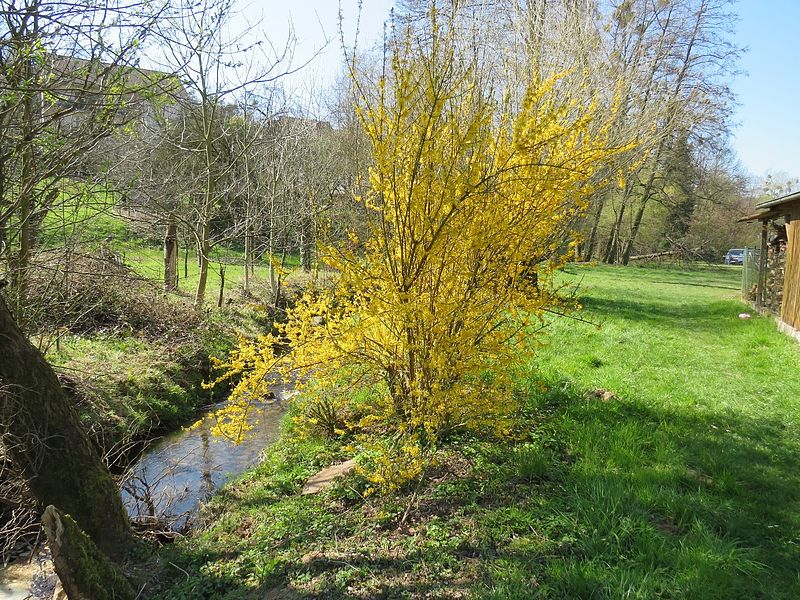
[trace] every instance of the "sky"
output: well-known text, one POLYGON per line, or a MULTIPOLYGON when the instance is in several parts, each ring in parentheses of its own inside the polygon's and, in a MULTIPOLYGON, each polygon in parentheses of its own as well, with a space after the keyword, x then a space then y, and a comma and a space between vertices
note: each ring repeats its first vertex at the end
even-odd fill
MULTIPOLYGON (((797 27, 800 22, 800 0, 739 0, 732 8, 740 17, 736 24, 734 41, 738 46, 747 48, 739 64, 743 72, 730 82, 739 102, 734 117, 734 146, 745 169, 755 176, 784 173, 791 177, 800 177, 800 46, 797 42, 797 27)), ((299 66, 318 53, 312 62, 299 73, 287 80, 294 93, 304 96, 327 89, 341 72, 342 55, 338 27, 339 0, 261 0, 245 5, 240 18, 253 24, 261 17, 264 33, 277 45, 285 41, 291 22, 297 43, 293 65, 299 66)), ((382 37, 383 25, 393 4, 393 0, 363 0, 359 26, 358 45, 366 48, 382 37)), ((345 44, 351 47, 355 41, 355 28, 359 0, 341 0, 345 44)))
POLYGON ((293 29, 296 44, 293 59, 293 67, 300 66, 311 60, 301 71, 285 79, 283 84, 300 97, 310 97, 331 87, 343 71, 342 37, 339 30, 339 10, 341 6, 343 40, 349 51, 356 43, 359 48, 367 48, 383 38, 384 23, 388 20, 394 0, 363 0, 359 12, 359 0, 257 0, 241 0, 242 9, 237 19, 242 25, 260 22, 259 27, 275 46, 282 47, 286 41, 288 32, 293 29))
POLYGON ((736 44, 749 48, 742 58, 741 65, 746 74, 733 81, 733 89, 738 94, 739 106, 736 112, 735 147, 744 166, 754 175, 762 176, 769 171, 778 174, 782 172, 794 177, 800 176, 800 46, 797 42, 797 28, 800 23, 800 0, 743 0, 734 7, 740 18, 736 28, 736 44))

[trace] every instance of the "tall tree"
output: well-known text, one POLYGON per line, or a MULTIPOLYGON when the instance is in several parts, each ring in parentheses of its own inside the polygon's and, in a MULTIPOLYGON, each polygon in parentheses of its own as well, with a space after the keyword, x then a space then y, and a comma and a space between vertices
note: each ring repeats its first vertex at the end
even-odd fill
POLYGON ((621 38, 635 40, 634 51, 622 64, 635 68, 635 84, 631 89, 633 105, 647 110, 650 131, 640 159, 625 171, 626 183, 608 239, 604 261, 626 263, 630 258, 648 206, 659 190, 659 180, 665 173, 665 160, 672 140, 682 133, 688 133, 691 141, 710 143, 727 135, 732 98, 728 82, 731 74, 735 72, 739 49, 729 40, 731 17, 728 0, 682 0, 662 3, 640 2, 622 2, 614 6, 613 20, 621 38), (623 230, 625 211, 631 211, 629 230, 623 230))
POLYGON ((150 30, 163 5, 143 0, 126 3, 115 0, 79 0, 68 2, 33 0, 14 0, 6 3, 0 17, 0 122, 0 256, 10 276, 12 305, 23 327, 26 321, 27 283, 32 253, 37 243, 40 226, 48 212, 64 201, 64 180, 79 177, 85 170, 84 158, 103 139, 109 136, 136 112, 128 109, 141 92, 151 88, 155 83, 133 67, 137 49, 150 30))
POLYGON ((170 10, 160 22, 160 35, 165 69, 178 74, 191 97, 179 99, 185 102, 184 121, 186 130, 191 132, 190 139, 181 141, 174 147, 194 164, 196 187, 188 193, 194 220, 194 230, 199 256, 200 271, 195 297, 195 307, 202 307, 206 292, 210 254, 213 244, 212 225, 230 191, 225 180, 236 163, 242 156, 240 152, 233 156, 225 153, 233 148, 224 142, 226 132, 224 121, 239 99, 246 96, 246 92, 256 86, 272 82, 290 72, 293 42, 291 33, 281 49, 265 53, 263 40, 253 39, 254 28, 232 34, 229 26, 234 10, 234 0, 184 1, 171 3, 170 10))

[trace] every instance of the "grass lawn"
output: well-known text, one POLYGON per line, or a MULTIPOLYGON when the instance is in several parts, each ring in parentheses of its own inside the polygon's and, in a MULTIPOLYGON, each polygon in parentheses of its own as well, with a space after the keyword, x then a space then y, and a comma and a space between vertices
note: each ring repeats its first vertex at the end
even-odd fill
MULTIPOLYGON (((225 266, 226 296, 234 289, 244 284, 243 252, 216 248, 211 251, 207 283, 206 300, 207 304, 215 304, 219 292, 220 278, 220 267, 225 266)), ((163 248, 136 243, 118 245, 118 251, 123 257, 125 264, 129 265, 141 276, 156 280, 163 281, 164 273, 163 248)), ((194 296, 199 278, 199 268, 194 250, 189 251, 188 261, 184 261, 184 251, 181 247, 178 258, 179 288, 182 294, 194 296), (188 276, 184 268, 188 266, 188 276)), ((253 284, 268 282, 268 263, 265 259, 255 263, 253 284)), ((288 258, 286 268, 297 267, 297 260, 292 256, 288 258)))
POLYGON ((527 379, 519 383, 524 405, 513 441, 466 436, 450 440, 430 481, 415 498, 409 494, 363 498, 360 477, 351 475, 329 491, 311 497, 297 494, 306 476, 347 456, 340 445, 314 440, 281 442, 271 449, 264 463, 220 494, 207 509, 207 527, 162 552, 163 573, 156 596, 167 598, 577 598, 792 599, 800 597, 800 345, 777 332, 771 318, 739 319, 745 308, 738 300, 739 268, 721 267, 684 271, 662 268, 569 267, 564 282, 581 284, 582 317, 601 327, 566 318, 555 321, 527 379), (405 524, 400 520, 410 502, 413 508, 405 524))
MULTIPOLYGON (((163 247, 156 242, 149 243, 138 237, 128 221, 118 213, 113 195, 96 190, 85 189, 82 184, 77 184, 57 207, 46 215, 40 234, 40 246, 50 249, 58 248, 66 244, 77 244, 85 251, 91 252, 102 246, 108 246, 118 254, 126 264, 142 277, 163 281, 164 271, 163 247)), ((221 278, 219 269, 225 266, 226 294, 244 283, 244 256, 242 251, 218 246, 211 249, 207 283, 206 300, 211 305, 217 300, 221 278)), ((179 291, 186 296, 194 295, 199 279, 199 268, 194 247, 190 249, 187 259, 183 245, 185 240, 180 240, 181 244, 178 257, 179 291)), ((254 264, 254 281, 267 281, 269 263, 266 257, 254 264)), ((299 265, 298 256, 288 255, 285 266, 288 270, 299 265)))

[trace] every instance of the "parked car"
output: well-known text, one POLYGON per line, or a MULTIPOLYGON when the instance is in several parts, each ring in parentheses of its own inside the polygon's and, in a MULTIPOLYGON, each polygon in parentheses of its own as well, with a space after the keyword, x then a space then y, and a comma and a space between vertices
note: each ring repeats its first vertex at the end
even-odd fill
POLYGON ((734 264, 743 264, 745 251, 744 249, 730 249, 726 254, 724 258, 724 263, 729 265, 734 264))

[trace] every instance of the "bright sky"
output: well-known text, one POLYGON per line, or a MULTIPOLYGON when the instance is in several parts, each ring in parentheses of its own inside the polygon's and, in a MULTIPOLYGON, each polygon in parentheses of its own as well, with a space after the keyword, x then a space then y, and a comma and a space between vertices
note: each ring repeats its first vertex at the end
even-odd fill
POLYGON ((368 48, 383 37, 383 27, 389 16, 394 0, 364 0, 359 14, 359 0, 269 0, 240 0, 243 17, 251 23, 261 20, 261 27, 274 45, 279 48, 285 44, 291 23, 296 41, 293 67, 300 66, 313 57, 313 61, 298 73, 288 78, 285 84, 297 94, 307 97, 330 87, 341 73, 343 61, 339 28, 339 9, 341 4, 342 26, 346 46, 351 50, 356 40, 356 24, 359 28, 357 41, 359 48, 368 48))
POLYGON ((742 162, 754 175, 764 175, 768 170, 777 173, 784 172, 793 177, 800 177, 800 46, 797 42, 797 27, 800 22, 800 3, 796 0, 742 0, 734 6, 741 18, 737 26, 736 43, 750 48, 742 60, 741 66, 748 74, 737 79, 733 86, 740 103, 736 118, 740 124, 736 131, 735 146, 742 162))
MULTIPOLYGON (((741 67, 746 73, 731 82, 740 102, 734 118, 736 122, 734 145, 744 166, 754 175, 783 172, 794 177, 800 176, 800 46, 797 42, 796 31, 800 18, 800 0, 741 0, 732 8, 741 16, 736 28, 735 44, 749 48, 742 58, 741 67)), ((254 21, 263 15, 263 28, 274 44, 279 45, 286 39, 290 21, 293 25, 297 41, 294 65, 301 64, 322 48, 321 53, 308 68, 291 78, 289 85, 299 94, 308 95, 310 86, 317 92, 326 89, 334 82, 341 69, 341 53, 338 28, 339 0, 256 0, 243 11, 249 20, 254 21), (326 36, 329 41, 324 49, 326 36)), ((359 46, 367 47, 382 37, 383 25, 393 4, 393 0, 363 0, 360 23, 359 46)), ((340 0, 347 46, 353 45, 358 0, 340 0)))

